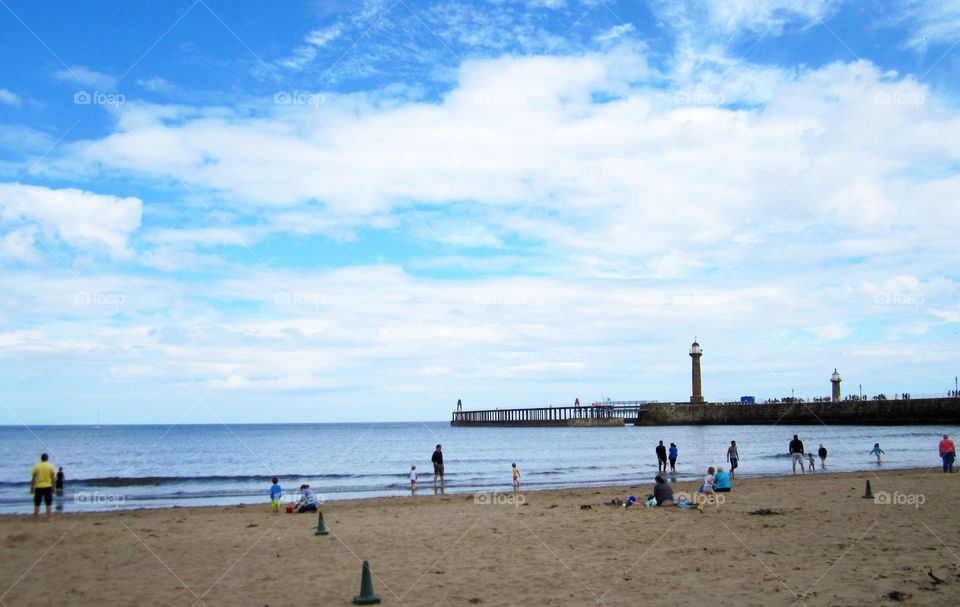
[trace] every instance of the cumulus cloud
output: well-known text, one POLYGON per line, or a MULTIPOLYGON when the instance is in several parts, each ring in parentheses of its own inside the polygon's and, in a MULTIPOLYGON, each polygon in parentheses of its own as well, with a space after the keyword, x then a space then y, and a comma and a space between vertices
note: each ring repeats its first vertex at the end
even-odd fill
MULTIPOLYGON (((134 197, 120 198, 113 196, 97 194, 73 188, 57 189, 13 183, 0 184, 0 218, 6 223, 14 224, 27 222, 74 248, 105 252, 114 257, 121 257, 128 254, 128 238, 140 225, 142 202, 134 197)), ((19 242, 25 242, 26 234, 20 231, 19 242)))
POLYGON ((0 259, 12 261, 29 263, 37 261, 39 257, 34 245, 36 238, 36 229, 32 226, 23 226, 8 233, 0 236, 0 259))
POLYGON ((355 95, 334 96, 326 106, 312 110, 283 106, 252 115, 213 110, 176 111, 160 106, 124 106, 117 133, 73 146, 74 162, 93 163, 106 169, 177 180, 218 191, 244 208, 311 208, 301 223, 335 226, 341 217, 354 221, 401 212, 410 204, 449 205, 466 201, 494 239, 514 236, 574 250, 633 258, 625 267, 645 268, 658 276, 735 261, 744 251, 722 246, 733 239, 755 246, 779 237, 779 230, 806 231, 826 223, 853 236, 872 229, 946 235, 941 219, 958 213, 933 191, 953 187, 928 169, 939 166, 946 176, 960 140, 960 119, 928 89, 910 78, 883 72, 868 62, 840 63, 798 73, 720 62, 705 73, 683 69, 663 88, 663 74, 651 74, 642 54, 615 48, 607 53, 573 57, 506 58, 465 64, 456 87, 437 103, 411 101, 388 107, 371 106, 355 95), (681 238, 697 249, 682 256, 665 256, 681 238), (907 212, 921 204, 925 213, 907 212))

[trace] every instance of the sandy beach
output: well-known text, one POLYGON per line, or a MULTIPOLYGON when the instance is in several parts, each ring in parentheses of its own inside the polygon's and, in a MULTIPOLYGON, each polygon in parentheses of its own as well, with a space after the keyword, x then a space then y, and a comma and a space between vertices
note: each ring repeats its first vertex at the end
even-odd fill
MULTIPOLYGON (((0 517, 0 605, 348 605, 359 590, 362 559, 370 560, 376 591, 386 605, 663 605, 696 604, 738 605, 960 605, 960 522, 956 516, 959 476, 932 469, 747 479, 739 481, 720 511, 673 508, 620 508, 601 505, 612 497, 646 496, 652 485, 549 491, 475 495, 434 496, 427 485, 417 497, 328 502, 321 507, 331 535, 315 536, 316 515, 272 514, 267 506, 122 511, 58 516, 52 523, 33 523, 30 516, 0 517), (879 501, 862 498, 868 478, 879 501)), ((693 483, 679 483, 674 491, 694 491, 693 483)))

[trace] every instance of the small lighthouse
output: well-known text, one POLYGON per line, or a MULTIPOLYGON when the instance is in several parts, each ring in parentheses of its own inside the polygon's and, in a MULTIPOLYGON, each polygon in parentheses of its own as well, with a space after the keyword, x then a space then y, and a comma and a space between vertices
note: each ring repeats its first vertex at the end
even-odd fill
POLYGON ((835 368, 834 372, 831 376, 832 391, 831 396, 831 402, 839 402, 841 399, 841 377, 835 368))
POLYGON ((702 355, 702 350, 700 344, 695 340, 691 346, 689 354, 692 359, 692 395, 690 398, 690 403, 703 403, 704 399, 702 394, 701 375, 701 368, 700 359, 702 355))

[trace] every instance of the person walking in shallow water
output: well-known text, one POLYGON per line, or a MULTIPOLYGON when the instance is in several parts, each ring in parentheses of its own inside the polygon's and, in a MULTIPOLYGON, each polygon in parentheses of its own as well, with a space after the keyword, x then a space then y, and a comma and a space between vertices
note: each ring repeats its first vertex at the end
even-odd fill
POLYGON ((671 474, 676 474, 676 463, 678 455, 678 449, 675 443, 670 442, 669 451, 669 458, 670 470, 671 474))
POLYGON ((826 470, 826 459, 828 454, 827 450, 821 442, 819 446, 818 455, 820 460, 821 470, 826 470))
POLYGON ((667 450, 662 440, 661 440, 655 449, 657 457, 658 463, 658 472, 666 472, 667 468, 667 450))
POLYGON ((34 497, 34 522, 38 517, 41 502, 45 503, 46 515, 46 521, 52 520, 51 507, 53 496, 55 477, 55 472, 53 467, 49 462, 47 453, 41 454, 41 461, 34 466, 31 471, 30 489, 34 497))
POLYGON ((877 464, 882 464, 882 455, 886 453, 880 448, 879 443, 875 443, 874 447, 870 452, 870 454, 875 455, 877 459, 877 464))
POLYGON ((795 434, 789 444, 789 451, 792 461, 792 469, 794 476, 796 473, 798 463, 802 475, 805 475, 804 462, 804 447, 802 441, 797 437, 799 436, 795 434))
POLYGON ((440 492, 443 493, 445 488, 444 467, 442 449, 442 444, 437 444, 434 452, 432 455, 432 460, 434 471, 433 480, 434 492, 437 493, 437 484, 438 478, 440 483, 440 492))
POLYGON ((739 457, 738 449, 735 440, 732 440, 727 452, 727 460, 730 464, 731 468, 729 472, 731 479, 735 479, 735 471, 738 467, 739 457))

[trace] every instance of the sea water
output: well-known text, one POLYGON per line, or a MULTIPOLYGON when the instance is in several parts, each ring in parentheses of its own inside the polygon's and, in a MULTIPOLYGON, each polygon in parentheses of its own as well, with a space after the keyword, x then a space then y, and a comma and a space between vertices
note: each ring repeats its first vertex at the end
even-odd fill
POLYGON ((418 495, 433 494, 431 455, 437 443, 443 444, 447 493, 511 491, 511 462, 521 469, 523 489, 610 485, 628 486, 650 485, 658 469, 654 448, 659 440, 678 445, 677 482, 702 478, 708 465, 726 466, 726 452, 731 440, 737 440, 740 456, 738 478, 791 473, 788 442, 797 433, 814 455, 822 442, 829 451, 828 466, 830 472, 878 469, 877 459, 868 453, 876 442, 886 452, 882 469, 941 465, 936 446, 942 434, 960 435, 960 426, 828 426, 820 425, 684 426, 597 428, 455 428, 444 422, 397 423, 226 425, 0 427, 0 513, 21 513, 33 511, 29 487, 30 469, 46 451, 53 466, 65 468, 65 494, 56 500, 57 509, 65 512, 153 507, 252 504, 267 504, 271 477, 278 476, 287 500, 295 499, 300 484, 310 484, 324 500, 408 495, 410 465, 416 465, 419 474, 418 495))

